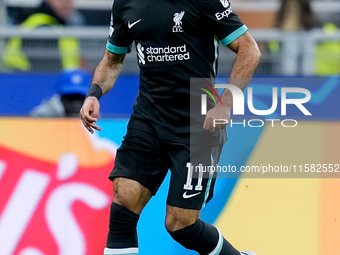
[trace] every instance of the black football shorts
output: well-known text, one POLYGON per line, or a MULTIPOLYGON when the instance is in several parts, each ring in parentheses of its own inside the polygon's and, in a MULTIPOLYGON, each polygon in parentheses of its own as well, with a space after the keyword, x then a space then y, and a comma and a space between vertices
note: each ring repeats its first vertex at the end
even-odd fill
POLYGON ((182 208, 199 210, 203 208, 208 201, 213 197, 213 192, 217 171, 215 171, 222 149, 223 144, 211 146, 196 146, 171 142, 159 139, 151 134, 135 129, 129 129, 121 145, 117 151, 114 167, 108 179, 112 180, 117 177, 123 177, 135 180, 147 188, 155 195, 170 168, 171 174, 170 184, 167 201, 168 205, 182 208))

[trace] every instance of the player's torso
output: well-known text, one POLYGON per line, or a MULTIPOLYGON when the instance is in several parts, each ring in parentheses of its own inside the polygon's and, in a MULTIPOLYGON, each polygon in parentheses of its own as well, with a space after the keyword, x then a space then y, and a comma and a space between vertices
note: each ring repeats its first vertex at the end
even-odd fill
POLYGON ((196 77, 201 76, 210 76, 212 73, 212 64, 215 59, 215 53, 214 36, 208 26, 202 18, 202 0, 151 0, 147 1, 133 0, 116 0, 119 7, 119 15, 122 22, 127 26, 131 39, 135 41, 138 59, 139 64, 142 70, 152 70, 155 72, 162 72, 169 68, 176 68, 184 76, 188 75, 196 77), (185 69, 188 65, 191 69, 185 69))
POLYGON ((209 26, 202 9, 202 0, 115 0, 114 15, 118 22, 124 25, 127 37, 136 43, 137 57, 141 71, 140 76, 140 92, 134 107, 134 112, 130 120, 128 128, 136 128, 150 133, 150 125, 153 128, 151 132, 165 139, 172 141, 184 141, 189 142, 190 102, 190 78, 211 77, 216 75, 217 43, 214 37, 213 28, 209 26))

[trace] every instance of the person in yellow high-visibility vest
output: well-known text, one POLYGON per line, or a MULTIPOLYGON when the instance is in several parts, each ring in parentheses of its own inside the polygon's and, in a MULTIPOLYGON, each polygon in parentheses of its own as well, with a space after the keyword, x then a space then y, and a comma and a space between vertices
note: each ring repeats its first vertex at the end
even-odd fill
MULTIPOLYGON (((328 41, 324 41, 320 43, 316 46, 315 59, 315 70, 316 74, 321 76, 338 75, 340 74, 340 41, 334 40, 330 40, 328 41)), ((335 24, 331 23, 327 23, 323 26, 323 30, 326 34, 331 35, 337 33, 337 28, 335 24)))
MULTIPOLYGON (((43 72, 69 70, 79 68, 81 64, 79 42, 78 38, 59 38, 59 40, 46 39, 40 40, 26 39, 22 39, 18 37, 14 37, 9 40, 5 46, 5 48, 1 66, 2 71, 43 72), (59 54, 52 53, 54 49, 59 54)), ((72 0, 44 0, 37 9, 33 10, 32 14, 27 17, 20 25, 25 29, 30 30, 38 27, 51 26, 62 26, 66 25, 66 21, 70 15, 74 12, 74 6, 72 0)))
MULTIPOLYGON (((281 7, 277 16, 276 27, 285 31, 292 31, 309 30, 315 28, 322 28, 325 34, 332 35, 338 32, 336 25, 330 22, 323 25, 318 21, 311 5, 311 1, 307 0, 281 0, 281 7)), ((340 41, 336 40, 324 40, 316 44, 314 55, 314 74, 320 76, 327 76, 340 74, 340 41)), ((278 41, 271 41, 268 45, 270 52, 274 53, 279 51, 280 45, 278 41)))
MULTIPOLYGON (((276 15, 275 28, 285 31, 295 32, 300 31, 308 31, 312 29, 320 27, 320 23, 312 7, 312 2, 309 0, 280 0, 280 7, 276 15)), ((268 51, 272 54, 281 54, 280 50, 281 46, 279 41, 274 40, 269 42, 266 46, 268 51)), ((302 57, 303 56, 299 55, 297 61, 298 61, 296 74, 301 74, 302 64, 302 57)), ((290 58, 289 52, 283 57, 290 58)))

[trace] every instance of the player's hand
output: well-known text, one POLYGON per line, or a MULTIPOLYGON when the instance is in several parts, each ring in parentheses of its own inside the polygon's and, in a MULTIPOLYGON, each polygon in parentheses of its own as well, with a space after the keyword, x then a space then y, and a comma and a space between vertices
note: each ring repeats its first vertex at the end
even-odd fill
POLYGON ((94 129, 101 131, 101 129, 98 125, 94 124, 98 121, 100 105, 98 99, 94 97, 87 97, 85 100, 83 105, 80 111, 80 117, 85 128, 92 134, 94 133, 94 129))
POLYGON ((208 130, 212 132, 216 130, 217 129, 222 129, 226 128, 227 124, 229 123, 231 110, 226 107, 219 104, 218 103, 215 107, 208 111, 206 117, 205 116, 205 121, 203 125, 203 129, 208 130))

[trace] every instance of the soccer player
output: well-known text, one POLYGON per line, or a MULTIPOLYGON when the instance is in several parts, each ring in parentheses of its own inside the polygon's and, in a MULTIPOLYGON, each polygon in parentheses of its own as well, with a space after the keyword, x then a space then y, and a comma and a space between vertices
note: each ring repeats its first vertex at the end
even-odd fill
POLYGON ((200 118, 201 124, 190 131, 190 100, 191 96, 190 83, 191 78, 199 78, 214 79, 217 71, 217 39, 237 54, 228 82, 244 90, 253 74, 260 58, 260 53, 256 43, 245 26, 233 12, 229 0, 159 0, 155 1, 115 0, 113 4, 110 31, 105 54, 95 71, 86 99, 80 112, 82 122, 89 132, 93 133, 93 129, 101 130, 97 124, 99 109, 99 99, 112 88, 122 68, 125 54, 129 52, 132 42, 135 41, 140 71, 140 88, 122 145, 117 151, 115 165, 109 177, 113 181, 114 197, 110 210, 110 220, 108 237, 104 254, 138 254, 138 242, 136 228, 139 216, 151 197, 156 193, 168 170, 171 169, 171 179, 168 193, 165 226, 172 238, 188 249, 195 250, 200 254, 225 255, 255 254, 249 251, 241 253, 228 242, 217 228, 200 220, 200 211, 212 197, 215 177, 209 173, 193 175, 192 166, 217 164, 223 144, 226 140, 225 125, 214 126, 214 119, 229 119, 233 102, 231 93, 228 89, 221 95, 221 102, 216 105, 209 104, 207 115, 200 118))

